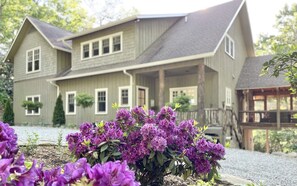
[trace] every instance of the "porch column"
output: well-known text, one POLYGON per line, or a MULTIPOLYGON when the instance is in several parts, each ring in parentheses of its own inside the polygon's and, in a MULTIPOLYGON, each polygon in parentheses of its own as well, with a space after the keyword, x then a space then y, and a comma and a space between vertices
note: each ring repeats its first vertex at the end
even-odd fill
POLYGON ((266 152, 268 155, 270 150, 269 141, 269 131, 270 130, 266 129, 266 152))
POLYGON ((280 129, 280 101, 279 88, 277 88, 276 92, 277 90, 277 129, 280 129))
POLYGON ((202 64, 198 64, 198 70, 197 68, 198 75, 198 79, 197 83, 198 87, 197 96, 198 114, 198 120, 199 124, 200 124, 204 125, 205 119, 205 110, 204 112, 205 106, 205 101, 204 103, 205 97, 205 67, 204 63, 200 63, 202 64))
POLYGON ((158 104, 159 110, 165 105, 164 94, 164 88, 165 76, 164 69, 160 69, 159 72, 159 102, 158 104))

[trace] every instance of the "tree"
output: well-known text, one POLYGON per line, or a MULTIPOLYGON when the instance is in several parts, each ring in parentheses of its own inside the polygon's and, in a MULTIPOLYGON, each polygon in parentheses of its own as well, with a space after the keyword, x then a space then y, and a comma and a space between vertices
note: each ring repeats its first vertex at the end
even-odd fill
POLYGON ((13 99, 13 68, 12 64, 5 63, 1 63, 0 61, 0 92, 1 96, 0 97, 4 97, 8 98, 13 99))
POLYGON ((52 121, 54 126, 58 126, 63 125, 66 123, 65 114, 63 107, 63 103, 61 94, 59 94, 58 99, 57 97, 56 104, 54 110, 53 117, 52 121))
POLYGON ((3 115, 3 122, 8 123, 11 125, 14 125, 14 113, 12 108, 12 104, 9 98, 6 102, 3 115))
POLYGON ((257 45, 256 46, 258 53, 263 54, 265 50, 270 53, 276 55, 272 59, 264 63, 262 71, 262 75, 270 73, 273 76, 277 77, 281 74, 283 74, 291 85, 291 89, 292 93, 297 93, 297 36, 297 4, 294 4, 290 7, 286 5, 282 10, 281 10, 277 16, 275 28, 279 31, 277 35, 265 36, 262 35, 257 45))
POLYGON ((129 9, 125 9, 123 5, 123 1, 121 0, 84 0, 84 3, 88 8, 92 17, 95 17, 95 24, 100 26, 109 22, 124 18, 130 16, 135 15, 139 12, 133 7, 129 9))

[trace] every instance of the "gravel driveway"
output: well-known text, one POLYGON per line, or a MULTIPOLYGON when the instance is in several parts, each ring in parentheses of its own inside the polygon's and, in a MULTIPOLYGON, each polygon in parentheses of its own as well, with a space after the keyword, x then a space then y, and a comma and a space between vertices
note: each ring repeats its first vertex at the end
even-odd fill
MULTIPOLYGON (((219 171, 221 174, 228 175, 232 175, 249 180, 255 183, 261 183, 266 186, 297 186, 297 158, 280 157, 278 156, 265 154, 265 153, 247 151, 236 149, 226 149, 226 160, 221 161, 220 163, 222 167, 219 171)), ((62 132, 63 138, 63 144, 67 144, 65 138, 69 133, 77 132, 77 129, 63 129, 57 128, 35 127, 26 127, 14 126, 15 131, 18 136, 18 141, 19 145, 25 144, 27 139, 28 134, 32 134, 34 132, 39 135, 39 143, 48 143, 57 144, 59 133, 62 132)))
POLYGON ((222 168, 219 172, 224 174, 228 174, 236 176, 247 179, 259 184, 260 182, 266 186, 297 186, 297 158, 292 158, 276 156, 258 152, 254 152, 236 149, 226 149, 226 160, 221 161, 222 168))
POLYGON ((70 133, 78 132, 78 129, 68 129, 58 128, 38 127, 30 127, 15 126, 11 127, 14 128, 15 132, 18 136, 18 143, 19 145, 23 145, 26 144, 28 136, 29 135, 31 135, 32 137, 33 133, 34 133, 38 134, 38 138, 39 138, 38 142, 39 144, 48 143, 53 144, 57 144, 58 140, 59 133, 62 133, 62 144, 65 145, 66 145, 66 136, 70 133))

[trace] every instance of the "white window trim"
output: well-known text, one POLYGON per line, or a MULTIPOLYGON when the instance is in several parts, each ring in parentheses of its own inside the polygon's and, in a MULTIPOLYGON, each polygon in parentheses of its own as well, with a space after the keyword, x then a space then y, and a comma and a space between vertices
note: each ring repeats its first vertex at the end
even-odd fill
POLYGON ((119 102, 119 106, 122 107, 130 107, 130 103, 131 101, 129 100, 133 98, 130 97, 130 93, 131 89, 130 86, 123 86, 119 87, 119 96, 118 94, 119 98, 118 96, 119 102), (124 89, 128 89, 128 104, 123 104, 121 103, 122 99, 122 90, 126 90, 124 89))
POLYGON ((225 40, 225 50, 226 54, 227 54, 232 58, 234 59, 235 57, 235 43, 233 39, 228 35, 226 35, 225 40), (230 51, 228 51, 226 45, 227 41, 226 38, 230 39, 229 40, 229 49, 230 51), (233 56, 231 55, 231 42, 233 45, 233 56))
POLYGON ((66 107, 65 105, 66 111, 66 115, 76 115, 76 98, 75 100, 76 95, 76 91, 67 91, 66 94, 66 107), (69 110, 69 96, 68 98, 69 94, 74 94, 74 112, 68 112, 69 110))
MULTIPOLYGON (((40 115, 41 111, 40 107, 39 109, 38 107, 38 113, 35 113, 34 110, 31 114, 27 112, 29 111, 26 109, 25 110, 25 115, 28 116, 36 116, 40 115)), ((29 95, 31 96, 26 96, 26 100, 27 102, 28 98, 32 98, 33 102, 34 101, 34 97, 38 97, 39 101, 40 102, 41 102, 41 98, 40 97, 42 96, 38 95, 29 95)))
POLYGON ((150 108, 149 101, 149 88, 148 87, 140 86, 136 86, 136 105, 138 106, 139 105, 138 100, 138 89, 140 88, 141 89, 145 89, 146 93, 145 98, 145 100, 147 104, 145 106, 148 108, 150 108))
MULTIPOLYGON (((184 89, 182 90, 187 89, 196 89, 196 94, 198 90, 197 91, 197 86, 189 86, 187 87, 177 87, 169 88, 169 93, 170 93, 169 97, 170 99, 170 103, 174 102, 173 101, 173 91, 178 91, 184 89)), ((198 98, 196 95, 196 102, 192 104, 190 104, 196 106, 197 104, 198 98)))
POLYGON ((98 38, 86 41, 81 43, 80 48, 81 48, 80 51, 81 60, 84 61, 89 59, 93 59, 96 58, 110 55, 122 52, 123 50, 123 32, 119 32, 112 34, 108 35, 98 38), (120 36, 121 38, 121 50, 114 52, 113 49, 113 39, 111 39, 115 36, 120 36), (102 40, 104 40, 105 39, 109 39, 110 48, 109 53, 105 54, 103 54, 102 44, 102 40), (99 55, 95 56, 92 55, 93 48, 92 43, 98 41, 99 41, 99 55), (89 46, 89 57, 87 58, 83 58, 83 45, 85 45, 88 44, 89 46))
POLYGON ((29 74, 39 72, 41 71, 41 47, 39 47, 41 46, 30 49, 26 51, 26 74, 29 74), (34 50, 37 50, 35 49, 39 49, 39 70, 34 70, 35 63, 34 60, 34 50), (32 71, 29 72, 28 69, 28 54, 31 50, 33 52, 32 67, 32 71))
POLYGON ((225 97, 226 95, 225 100, 225 106, 231 107, 232 105, 232 92, 230 88, 226 87, 225 95, 226 93, 225 97), (230 97, 230 102, 228 102, 228 98, 230 97))
POLYGON ((95 89, 95 114, 98 115, 108 114, 108 88, 98 88, 100 89, 95 89), (106 111, 104 112, 99 112, 97 111, 98 99, 98 92, 99 92, 101 91, 105 91, 106 93, 106 111))

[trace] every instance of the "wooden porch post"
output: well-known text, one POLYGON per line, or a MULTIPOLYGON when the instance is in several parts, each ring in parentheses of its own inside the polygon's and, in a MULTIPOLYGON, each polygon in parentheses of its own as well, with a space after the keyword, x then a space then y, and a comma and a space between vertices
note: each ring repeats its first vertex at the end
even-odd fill
POLYGON ((279 88, 277 88, 276 92, 277 90, 277 128, 280 129, 280 101, 279 88))
POLYGON ((198 64, 198 82, 197 80, 198 88, 197 95, 198 113, 198 120, 199 124, 204 124, 205 120, 205 110, 204 112, 205 106, 204 98, 205 96, 205 67, 204 63, 200 63, 202 64, 198 64))
POLYGON ((164 69, 160 69, 159 72, 159 102, 158 104, 159 110, 165 105, 164 94, 164 86, 165 76, 164 69))

